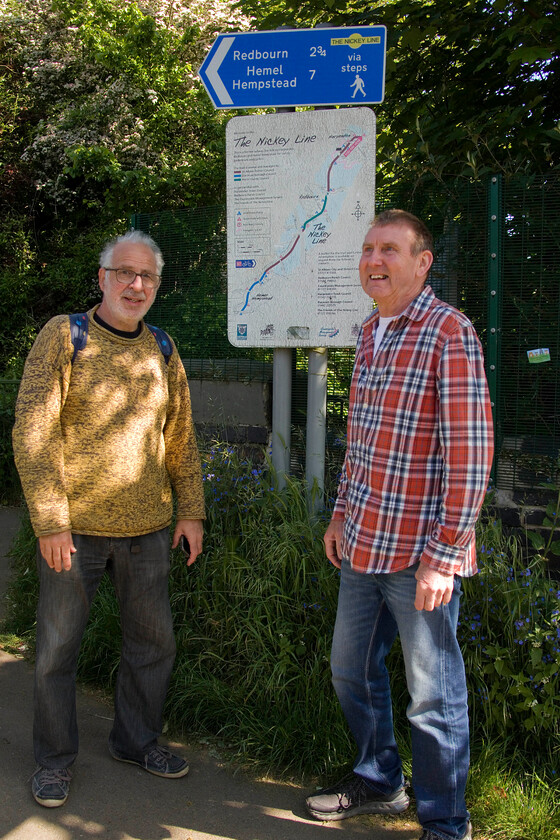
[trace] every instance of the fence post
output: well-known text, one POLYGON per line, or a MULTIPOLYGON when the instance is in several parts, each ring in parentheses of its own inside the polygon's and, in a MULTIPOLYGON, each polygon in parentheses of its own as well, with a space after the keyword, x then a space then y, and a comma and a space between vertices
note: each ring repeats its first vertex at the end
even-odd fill
MULTIPOLYGON (((503 214, 502 175, 498 174, 490 177, 488 196, 488 207, 489 211, 488 228, 488 301, 487 368, 487 375, 494 422, 494 434, 496 446, 496 453, 498 453, 501 434, 500 378, 501 370, 500 360, 501 354, 501 317, 503 286, 503 235, 504 223, 503 214)), ((491 480, 495 481, 499 454, 495 454, 491 480)))

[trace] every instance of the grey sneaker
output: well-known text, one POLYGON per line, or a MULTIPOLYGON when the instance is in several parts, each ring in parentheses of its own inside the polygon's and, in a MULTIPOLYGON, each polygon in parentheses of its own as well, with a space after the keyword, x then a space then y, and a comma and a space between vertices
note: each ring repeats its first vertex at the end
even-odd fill
POLYGON ((40 805, 51 808, 63 806, 68 798, 71 775, 68 769, 51 769, 43 767, 38 767, 32 778, 32 793, 35 799, 40 805))
MULTIPOLYGON (((424 829, 424 830, 419 840, 445 840, 444 836, 440 834, 428 829, 424 829)), ((467 829, 465 834, 459 840, 472 840, 472 824, 469 822, 467 825, 467 829)))
POLYGON ((116 760, 137 765, 154 775, 167 778, 177 778, 185 776, 189 771, 189 767, 186 761, 182 758, 171 753, 168 749, 156 744, 143 758, 138 760, 118 754, 111 746, 110 753, 116 760))
POLYGON ((306 805, 310 814, 317 819, 324 821, 341 820, 359 814, 397 814, 405 811, 409 804, 409 799, 403 786, 388 795, 379 793, 372 790, 361 777, 352 773, 333 786, 322 790, 306 799, 306 805))

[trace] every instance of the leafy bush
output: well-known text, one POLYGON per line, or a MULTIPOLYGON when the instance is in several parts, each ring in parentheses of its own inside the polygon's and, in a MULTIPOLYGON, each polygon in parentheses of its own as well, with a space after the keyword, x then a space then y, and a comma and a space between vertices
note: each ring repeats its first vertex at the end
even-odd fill
POLYGON ((240 457, 231 446, 217 444, 203 457, 208 516, 204 561, 188 569, 181 562, 174 565, 172 588, 179 654, 167 710, 173 727, 205 729, 236 745, 244 759, 299 771, 304 767, 325 770, 330 762, 345 764, 349 755, 349 740, 342 716, 333 700, 330 685, 329 651, 336 604, 338 572, 324 560, 321 539, 325 524, 308 516, 303 482, 291 479, 282 493, 274 489, 268 467, 240 457))
POLYGON ((21 526, 12 546, 11 553, 13 577, 6 593, 7 603, 7 616, 4 623, 4 630, 9 633, 14 633, 29 640, 30 647, 34 648, 36 610, 38 590, 38 579, 35 556, 36 542, 28 515, 24 514, 21 519, 21 526))
POLYGON ((545 560, 538 554, 527 560, 516 537, 506 537, 499 522, 490 520, 479 525, 479 575, 463 581, 465 596, 459 631, 469 683, 471 715, 475 732, 489 740, 508 740, 513 736, 522 752, 530 756, 541 754, 545 744, 558 748, 560 703, 557 676, 560 669, 560 583, 549 577, 545 560))
POLYGON ((523 767, 525 762, 511 743, 506 751, 501 740, 483 744, 471 766, 467 791, 467 799, 475 829, 481 829, 483 834, 479 835, 475 832, 475 837, 496 840, 558 840, 560 833, 560 813, 558 807, 559 792, 558 785, 523 767))

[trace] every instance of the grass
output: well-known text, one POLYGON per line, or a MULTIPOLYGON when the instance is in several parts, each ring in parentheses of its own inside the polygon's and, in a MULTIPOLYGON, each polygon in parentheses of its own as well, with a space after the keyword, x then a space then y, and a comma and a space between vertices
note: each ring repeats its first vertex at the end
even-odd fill
POLYGON ((467 792, 473 823, 479 830, 474 836, 486 840, 557 840, 560 835, 559 791, 557 786, 541 779, 536 771, 530 769, 522 758, 520 764, 516 759, 515 748, 512 743, 506 755, 503 743, 493 743, 481 747, 472 764, 467 792))
MULTIPOLYGON (((166 708, 168 731, 178 736, 218 738, 232 758, 261 772, 298 779, 332 780, 352 766, 353 746, 330 683, 329 651, 336 608, 338 573, 324 558, 322 539, 326 517, 309 517, 304 482, 294 478, 278 493, 267 464, 246 459, 231 447, 218 443, 205 450, 203 464, 208 515, 204 556, 188 569, 175 551, 169 588, 179 648, 166 708)), ((479 840, 560 840, 560 790, 556 775, 560 747, 558 682, 560 593, 539 556, 528 562, 517 541, 505 535, 488 510, 477 529, 481 574, 465 582, 459 634, 466 662, 472 720, 472 764, 467 797, 479 840)), ((111 689, 118 664, 120 639, 118 609, 108 580, 104 580, 97 594, 80 655, 79 679, 111 689)), ((36 587, 33 535, 25 522, 14 548, 16 574, 10 592, 10 616, 5 628, 13 646, 20 637, 32 652, 36 587)), ((410 747, 405 717, 407 699, 398 644, 390 654, 397 734, 406 770, 410 773, 410 747)))

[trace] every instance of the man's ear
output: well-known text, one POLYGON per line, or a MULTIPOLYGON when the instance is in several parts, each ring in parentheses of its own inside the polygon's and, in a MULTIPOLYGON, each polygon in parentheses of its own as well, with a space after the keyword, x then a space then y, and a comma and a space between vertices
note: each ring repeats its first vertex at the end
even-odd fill
POLYGON ((420 276, 427 275, 433 263, 433 253, 429 250, 424 250, 419 254, 418 271, 420 276))
POLYGON ((101 291, 104 291, 105 276, 105 272, 106 273, 104 268, 99 268, 98 273, 98 280, 101 291))

